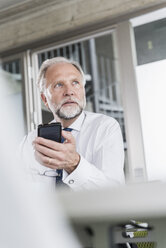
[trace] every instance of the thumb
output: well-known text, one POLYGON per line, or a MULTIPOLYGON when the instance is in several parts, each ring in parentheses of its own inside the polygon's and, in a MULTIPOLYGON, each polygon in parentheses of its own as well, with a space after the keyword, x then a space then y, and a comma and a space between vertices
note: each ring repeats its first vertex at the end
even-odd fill
POLYGON ((71 143, 75 142, 75 140, 72 134, 70 133, 72 132, 62 130, 62 136, 65 140, 65 143, 71 143))

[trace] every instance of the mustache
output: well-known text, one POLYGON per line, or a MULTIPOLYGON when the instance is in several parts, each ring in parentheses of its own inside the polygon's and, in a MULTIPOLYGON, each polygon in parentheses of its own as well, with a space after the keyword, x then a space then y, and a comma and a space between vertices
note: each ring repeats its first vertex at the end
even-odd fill
POLYGON ((58 105, 60 107, 64 104, 69 101, 76 102, 74 103, 80 104, 80 101, 77 99, 73 97, 68 97, 70 98, 66 98, 61 101, 58 105))

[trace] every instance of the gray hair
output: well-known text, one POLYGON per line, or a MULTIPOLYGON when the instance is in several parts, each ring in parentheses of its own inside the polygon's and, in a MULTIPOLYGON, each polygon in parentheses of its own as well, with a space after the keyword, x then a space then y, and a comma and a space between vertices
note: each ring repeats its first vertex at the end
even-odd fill
POLYGON ((62 57, 53 57, 55 58, 48 59, 43 62, 40 68, 37 81, 37 85, 41 93, 45 91, 46 80, 45 79, 45 74, 48 68, 52 65, 62 63, 68 63, 72 65, 77 68, 77 69, 80 73, 82 77, 83 81, 83 83, 84 87, 86 82, 85 77, 85 75, 79 63, 75 61, 72 61, 66 58, 62 57))

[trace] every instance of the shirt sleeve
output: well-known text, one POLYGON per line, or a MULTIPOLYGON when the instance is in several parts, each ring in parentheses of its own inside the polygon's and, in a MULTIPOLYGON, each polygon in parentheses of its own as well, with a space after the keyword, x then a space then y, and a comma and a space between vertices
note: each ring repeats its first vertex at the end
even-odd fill
POLYGON ((103 137, 99 137, 96 145, 93 152, 93 161, 91 162, 87 161, 81 154, 80 162, 76 169, 70 174, 65 176, 64 182, 71 188, 76 191, 83 189, 97 189, 97 188, 110 186, 112 187, 117 186, 124 183, 124 169, 123 171, 124 164, 124 153, 123 142, 120 128, 118 123, 116 122, 115 126, 110 130, 109 128, 103 137))

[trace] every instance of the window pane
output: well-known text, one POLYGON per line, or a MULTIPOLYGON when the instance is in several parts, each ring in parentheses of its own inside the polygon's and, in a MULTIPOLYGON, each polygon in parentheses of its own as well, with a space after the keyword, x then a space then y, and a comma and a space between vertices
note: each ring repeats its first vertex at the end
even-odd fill
MULTIPOLYGON (((62 56, 74 60, 78 61, 82 67, 84 72, 86 76, 86 97, 87 101, 86 110, 94 112, 99 112, 114 117, 120 124, 122 129, 124 141, 126 143, 124 123, 123 110, 120 99, 120 94, 119 83, 117 77, 117 62, 114 53, 114 48, 113 35, 109 34, 97 38, 84 41, 73 44, 38 54, 39 67, 46 58, 52 58, 56 56, 62 56)), ((52 113, 47 110, 42 102, 42 113, 43 123, 47 123, 53 119, 52 113)))
POLYGON ((134 29, 135 31, 136 46, 137 56, 138 65, 139 65, 156 61, 162 60, 166 58, 166 41, 165 43, 166 37, 166 19, 161 19, 163 20, 156 21, 146 24, 139 26, 134 29))

